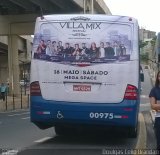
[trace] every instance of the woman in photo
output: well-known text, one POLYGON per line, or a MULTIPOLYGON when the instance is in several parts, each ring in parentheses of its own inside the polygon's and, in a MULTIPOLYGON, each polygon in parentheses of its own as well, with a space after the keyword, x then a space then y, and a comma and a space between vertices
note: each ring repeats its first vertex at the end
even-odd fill
POLYGON ((44 40, 41 40, 38 47, 37 46, 37 51, 35 51, 39 54, 46 54, 46 46, 44 40))
POLYGON ((89 56, 92 60, 93 59, 99 58, 99 51, 97 47, 96 48, 96 43, 94 42, 91 43, 90 51, 89 54, 90 52, 89 56))

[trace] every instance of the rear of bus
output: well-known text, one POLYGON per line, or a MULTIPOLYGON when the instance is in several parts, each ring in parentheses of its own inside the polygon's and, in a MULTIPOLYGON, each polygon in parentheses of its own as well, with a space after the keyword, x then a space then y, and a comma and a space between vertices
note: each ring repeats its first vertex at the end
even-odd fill
POLYGON ((37 18, 34 37, 31 66, 31 84, 30 88, 31 96, 31 121, 36 124, 39 128, 44 129, 54 126, 57 133, 61 134, 66 126, 74 127, 77 126, 88 126, 123 127, 127 128, 131 135, 135 137, 137 133, 138 116, 139 106, 139 62, 138 39, 138 22, 133 18, 121 16, 91 15, 50 15, 43 18, 37 18))

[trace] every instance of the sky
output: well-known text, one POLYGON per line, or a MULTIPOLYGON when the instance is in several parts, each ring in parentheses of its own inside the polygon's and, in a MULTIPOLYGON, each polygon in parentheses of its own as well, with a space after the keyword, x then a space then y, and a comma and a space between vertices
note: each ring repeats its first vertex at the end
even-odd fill
POLYGON ((114 15, 121 15, 133 17, 137 19, 138 19, 139 24, 140 28, 144 28, 147 30, 158 32, 160 32, 160 13, 158 13, 160 8, 160 4, 159 6, 160 0, 105 0, 106 4, 110 10, 113 16, 114 15))

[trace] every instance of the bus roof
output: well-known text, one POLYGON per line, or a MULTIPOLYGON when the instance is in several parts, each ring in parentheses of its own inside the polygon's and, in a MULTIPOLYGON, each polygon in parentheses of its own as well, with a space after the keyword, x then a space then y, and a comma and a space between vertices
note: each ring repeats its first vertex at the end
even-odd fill
POLYGON ((132 17, 127 16, 115 15, 110 15, 94 14, 58 14, 54 15, 46 15, 42 17, 38 17, 37 19, 40 23, 40 21, 45 22, 47 20, 51 21, 52 20, 76 20, 74 21, 79 20, 85 21, 84 20, 88 21, 91 20, 91 21, 94 20, 99 20, 101 21, 106 20, 116 22, 116 21, 127 22, 134 23, 138 23, 137 19, 132 17))

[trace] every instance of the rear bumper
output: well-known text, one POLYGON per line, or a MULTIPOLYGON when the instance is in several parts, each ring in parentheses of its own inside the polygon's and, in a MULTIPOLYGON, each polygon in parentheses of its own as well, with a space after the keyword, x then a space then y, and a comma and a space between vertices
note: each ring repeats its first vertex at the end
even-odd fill
POLYGON ((62 125, 66 124, 75 125, 92 125, 113 126, 119 126, 134 127, 137 125, 138 117, 139 105, 139 101, 137 101, 125 100, 119 103, 113 104, 112 103, 108 104, 108 103, 104 104, 96 103, 98 104, 92 103, 71 103, 67 102, 47 101, 45 100, 41 97, 31 97, 31 121, 41 128, 46 128, 57 125, 62 125))

